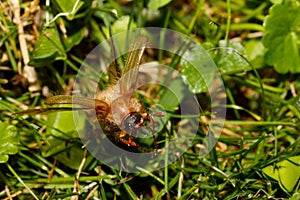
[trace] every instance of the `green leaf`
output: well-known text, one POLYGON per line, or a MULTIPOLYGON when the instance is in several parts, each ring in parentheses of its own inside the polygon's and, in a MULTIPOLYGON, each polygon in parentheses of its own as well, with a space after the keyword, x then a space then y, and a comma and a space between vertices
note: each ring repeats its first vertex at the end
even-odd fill
MULTIPOLYGON (((130 17, 131 16, 126 15, 121 17, 118 20, 114 21, 114 22, 111 26, 111 30, 108 29, 109 28, 102 27, 102 30, 106 36, 106 37, 110 37, 110 33, 109 32, 111 31, 111 34, 114 34, 123 33, 129 30, 128 29, 129 22, 130 24, 130 25, 129 29, 133 29, 137 28, 137 24, 133 21, 130 23, 130 17)), ((126 38, 126 34, 119 34, 122 36, 120 37, 115 37, 114 40, 114 44, 123 44, 125 43, 123 42, 128 40, 128 38, 126 38)), ((126 45, 115 45, 115 48, 116 52, 121 51, 121 52, 125 50, 120 48, 126 48, 126 45)))
POLYGON ((276 4, 280 4, 284 1, 282 0, 269 0, 272 2, 270 3, 276 4))
POLYGON ((68 15, 66 15, 68 20, 73 20, 74 17, 78 10, 84 5, 85 1, 81 0, 70 0, 66 1, 62 0, 55 0, 51 1, 57 9, 59 11, 63 13, 71 13, 68 15))
POLYGON ((243 73, 249 70, 251 70, 251 66, 249 64, 246 59, 247 58, 245 49, 240 43, 229 41, 221 40, 219 43, 219 47, 217 48, 209 49, 208 51, 216 64, 221 73, 226 74, 230 74, 243 73))
POLYGON ((300 7, 299 2, 292 0, 288 0, 283 4, 277 4, 272 6, 270 10, 270 15, 266 18, 265 25, 265 34, 263 38, 263 43, 267 50, 265 57, 267 64, 274 65, 275 69, 280 73, 285 73, 289 72, 294 73, 299 73, 300 71, 299 36, 300 32, 298 28, 300 24, 300 7))
POLYGON ((300 198, 300 193, 294 193, 292 197, 289 198, 289 200, 299 200, 300 198))
MULTIPOLYGON (((46 144, 43 150, 43 156, 47 157, 62 151, 66 148, 66 142, 69 138, 73 138, 78 137, 77 132, 77 130, 81 130, 83 129, 85 125, 86 119, 84 115, 83 116, 76 124, 73 117, 73 112, 71 111, 62 111, 64 112, 60 112, 52 113, 48 114, 48 120, 47 135, 49 135, 47 142, 48 146, 46 144)), ((59 105, 59 107, 64 107, 62 106, 70 107, 70 105, 59 105)))
MULTIPOLYGON (((207 85, 205 80, 193 66, 191 63, 184 61, 182 61, 182 67, 184 68, 182 71, 182 75, 187 78, 186 79, 187 84, 190 86, 190 90, 194 92, 195 93, 207 92, 208 90, 208 85, 207 85)), ((210 78, 209 86, 212 83, 214 75, 213 71, 206 70, 205 74, 208 74, 209 72, 209 76, 206 78, 210 78)), ((203 69, 202 71, 204 71, 203 69)))
POLYGON ((246 41, 245 47, 247 56, 255 68, 260 68, 264 67, 265 63, 264 56, 266 51, 264 46, 261 41, 262 40, 251 40, 247 42, 246 41))
POLYGON ((38 40, 36 45, 32 56, 29 65, 36 66, 44 66, 48 64, 46 63, 52 62, 55 60, 65 60, 67 57, 63 46, 60 37, 58 30, 57 31, 56 26, 51 26, 53 27, 48 27, 44 29, 40 35, 40 37, 38 40))
POLYGON ((189 85, 189 89, 194 93, 196 93, 207 92, 209 87, 210 87, 213 82, 215 74, 215 66, 211 66, 212 62, 209 56, 204 49, 194 48, 192 48, 185 52, 184 57, 184 59, 181 59, 182 70, 181 73, 186 84, 189 85), (199 51, 203 51, 204 52, 199 52, 199 51))
MULTIPOLYGON (((119 18, 119 19, 114 22, 111 28, 112 29, 112 33, 116 34, 117 33, 124 32, 122 31, 127 31, 128 29, 128 25, 130 21, 130 16, 126 15, 128 16, 123 16, 119 18)), ((131 28, 136 28, 136 24, 134 23, 132 23, 130 28, 133 29, 131 28)))
POLYGON ((271 165, 264 168, 262 170, 265 174, 274 179, 278 181, 281 188, 288 193, 292 191, 299 180, 300 176, 300 156, 295 156, 278 163, 275 165, 271 165))
POLYGON ((66 52, 70 50, 70 49, 76 45, 77 45, 81 42, 84 37, 85 28, 79 28, 76 30, 68 31, 67 35, 68 34, 67 38, 64 38, 62 41, 66 52))
POLYGON ((152 10, 156 10, 166 5, 172 1, 173 0, 150 0, 147 6, 148 6, 148 8, 152 10))
MULTIPOLYGON (((113 34, 122 33, 120 32, 128 31, 128 26, 130 22, 130 17, 129 15, 125 15, 114 21, 115 22, 111 25, 111 33, 113 34)), ((133 29, 137 28, 137 24, 132 21, 131 22, 129 29, 133 29)), ((103 27, 103 31, 108 38, 109 36, 109 32, 110 30, 107 28, 103 27)), ((127 35, 123 33, 124 37, 127 35)), ((124 39, 122 42, 126 41, 125 40, 125 38, 124 39)))
MULTIPOLYGON (((47 129, 47 133, 58 137, 63 137, 65 136, 66 138, 76 136, 77 128, 80 129, 82 129, 84 125, 84 121, 83 121, 79 124, 75 123, 73 116, 73 111, 64 111, 60 112, 50 113, 48 115, 48 120, 49 128, 47 129)), ((70 105, 59 105, 59 107, 70 107, 70 105)))
MULTIPOLYGON (((57 112, 49 113, 47 123, 48 121, 47 132, 48 137, 47 139, 47 143, 42 150, 42 156, 46 157, 55 155, 55 158, 66 166, 72 169, 78 169, 84 154, 83 150, 81 145, 77 143, 68 143, 67 141, 71 138, 78 138, 78 131, 82 132, 86 124, 86 120, 85 111, 74 111, 75 112, 82 112, 82 117, 75 122, 73 114, 73 111, 63 111, 64 112, 57 112)), ((90 162, 93 157, 89 156, 87 160, 86 164, 90 162)), ((70 105, 58 105, 58 107, 70 107, 70 105)))
POLYGON ((16 127, 8 123, 4 122, 0 123, 0 133, 1 137, 0 144, 0 163, 4 163, 8 161, 9 155, 12 155, 17 153, 18 152, 18 148, 19 140, 18 133, 16 127))
POLYGON ((178 78, 177 78, 173 80, 172 81, 168 86, 168 90, 167 90, 163 93, 159 103, 163 106, 168 110, 176 110, 180 102, 183 100, 184 96, 184 92, 185 87, 183 84, 182 80, 181 80, 178 78))

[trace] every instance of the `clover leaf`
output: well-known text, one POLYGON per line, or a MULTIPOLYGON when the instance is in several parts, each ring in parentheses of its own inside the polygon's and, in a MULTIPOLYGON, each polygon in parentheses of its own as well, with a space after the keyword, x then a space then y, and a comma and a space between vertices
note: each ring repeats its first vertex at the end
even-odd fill
POLYGON ((299 43, 300 45, 299 37, 300 32, 299 28, 300 22, 300 5, 298 1, 292 0, 287 0, 282 4, 277 4, 272 6, 270 10, 270 15, 266 18, 265 23, 265 34, 263 38, 263 43, 267 50, 265 57, 267 64, 274 66, 276 70, 280 73, 288 73, 286 72, 296 73, 300 72, 300 66, 299 43))
POLYGON ((0 133, 1 137, 0 144, 0 163, 4 163, 8 161, 9 157, 9 155, 16 154, 18 151, 18 146, 17 146, 19 142, 18 134, 17 130, 15 126, 5 122, 1 122, 3 123, 0 123, 0 133))

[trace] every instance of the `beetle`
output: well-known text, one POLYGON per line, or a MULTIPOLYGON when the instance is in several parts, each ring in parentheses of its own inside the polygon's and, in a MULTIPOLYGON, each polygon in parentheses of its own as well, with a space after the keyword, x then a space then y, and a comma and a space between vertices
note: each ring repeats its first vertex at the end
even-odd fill
MULTIPOLYGON (((148 113, 142 103, 135 97, 133 95, 138 79, 139 69, 146 46, 148 42, 148 38, 145 36, 139 36, 132 45, 127 57, 124 68, 123 73, 120 73, 118 66, 110 67, 108 71, 109 74, 110 84, 106 89, 96 92, 95 98, 82 97, 78 96, 60 95, 49 97, 44 101, 46 105, 66 104, 70 104, 82 106, 85 109, 95 109, 97 119, 104 134, 113 142, 120 142, 129 147, 135 147, 145 152, 150 152, 136 142, 133 133, 139 130, 140 127, 147 126, 146 123, 149 124, 149 128, 152 134, 155 152, 157 152, 158 148, 154 130, 154 125, 153 116, 148 113)), ((69 110, 65 108, 45 108, 43 109, 33 109, 21 112, 18 114, 27 114, 69 110)), ((161 112, 153 115, 160 117, 165 115, 161 112)))

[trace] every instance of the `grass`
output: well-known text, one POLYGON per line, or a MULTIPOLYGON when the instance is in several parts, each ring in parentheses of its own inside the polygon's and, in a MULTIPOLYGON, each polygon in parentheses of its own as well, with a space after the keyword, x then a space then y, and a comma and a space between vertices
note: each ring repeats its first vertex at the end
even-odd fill
MULTIPOLYGON (((262 48, 262 40, 266 30, 263 24, 272 4, 268 2, 252 1, 192 1, 188 3, 180 1, 173 1, 167 5, 155 10, 148 9, 145 1, 120 2, 108 1, 78 2, 74 0, 65 5, 56 1, 49 5, 40 2, 39 7, 30 1, 24 1, 19 5, 13 5, 11 0, 0 3, 0 49, 1 56, 0 77, 0 134, 2 138, 0 154, 0 199, 177 199, 267 199, 284 198, 295 199, 299 198, 299 162, 295 161, 300 155, 300 138, 299 73, 282 74, 266 61, 266 48, 262 48), (80 66, 88 53, 100 42, 113 33, 130 28, 146 26, 166 27, 187 34, 208 50, 216 49, 215 59, 224 81, 227 103, 221 106, 227 110, 226 119, 219 140, 207 156, 200 156, 203 149, 201 145, 207 132, 207 125, 212 114, 209 99, 209 94, 205 92, 197 92, 197 97, 203 112, 196 120, 200 122, 194 142, 175 162, 169 163, 168 153, 163 160, 163 168, 152 171, 138 167, 139 173, 121 172, 104 164, 91 155, 80 140, 70 117, 59 113, 46 115, 13 115, 13 113, 29 108, 41 108, 47 95, 70 94, 80 66), (219 47, 225 38, 227 47, 219 47), (44 29, 47 23, 56 27, 44 29), (267 166, 272 166, 273 171, 266 171, 267 166), (18 19, 22 20, 22 25, 15 24, 18 19), (16 12, 22 13, 20 19, 16 12), (74 8, 74 13, 67 13, 74 8)), ((166 145, 170 142, 179 123, 177 109, 169 108, 166 112, 171 115, 158 138, 159 145, 166 145)), ((149 61, 158 60, 163 63, 182 64, 178 58, 164 52, 147 51, 143 59, 149 61)), ((149 87, 141 96, 142 101, 149 106, 152 102, 151 95, 159 90, 149 87)), ((100 87, 107 86, 107 76, 101 76, 100 87)), ((100 147, 104 153, 111 150, 100 147)))

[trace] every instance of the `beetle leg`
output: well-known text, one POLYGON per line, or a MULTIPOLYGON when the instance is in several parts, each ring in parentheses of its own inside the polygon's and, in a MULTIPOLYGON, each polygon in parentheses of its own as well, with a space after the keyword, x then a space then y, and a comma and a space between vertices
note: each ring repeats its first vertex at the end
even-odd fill
POLYGON ((138 144, 139 143, 134 142, 134 137, 135 136, 129 135, 128 139, 125 139, 125 136, 128 135, 125 131, 121 131, 121 135, 120 133, 119 138, 120 142, 121 142, 127 145, 128 146, 136 147, 143 151, 143 152, 148 153, 149 153, 149 151, 138 144))
POLYGON ((125 136, 128 134, 124 131, 121 131, 121 135, 120 133, 119 138, 120 141, 128 146, 138 147, 139 145, 135 142, 133 140, 133 136, 129 135, 128 139, 125 139, 125 136))
POLYGON ((152 116, 148 113, 143 113, 142 116, 144 119, 149 121, 150 130, 152 134, 154 145, 156 153, 158 151, 158 147, 156 138, 154 130, 154 122, 152 116))

